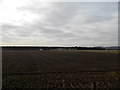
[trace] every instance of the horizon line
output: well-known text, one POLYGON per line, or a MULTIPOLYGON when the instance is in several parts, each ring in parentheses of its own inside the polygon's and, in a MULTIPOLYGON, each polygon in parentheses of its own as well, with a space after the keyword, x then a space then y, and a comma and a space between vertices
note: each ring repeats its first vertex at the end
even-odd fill
POLYGON ((112 45, 108 46, 82 46, 78 45, 72 46, 62 46, 58 45, 60 46, 56 45, 55 46, 53 45, 51 46, 47 45, 49 46, 43 45, 45 46, 41 45, 0 45, 0 47, 120 47, 120 45, 114 45, 110 46, 112 45))

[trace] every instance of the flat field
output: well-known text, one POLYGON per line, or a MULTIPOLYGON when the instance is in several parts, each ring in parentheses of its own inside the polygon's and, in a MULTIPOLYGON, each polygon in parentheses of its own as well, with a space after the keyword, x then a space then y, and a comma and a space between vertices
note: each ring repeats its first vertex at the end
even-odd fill
POLYGON ((89 51, 69 50, 42 50, 44 51, 36 50, 3 50, 2 58, 3 76, 2 85, 3 83, 3 88, 91 88, 95 89, 100 88, 106 88, 108 89, 119 88, 120 84, 119 79, 120 78, 119 74, 118 57, 118 53, 107 53, 103 51, 101 52, 94 51, 89 51))

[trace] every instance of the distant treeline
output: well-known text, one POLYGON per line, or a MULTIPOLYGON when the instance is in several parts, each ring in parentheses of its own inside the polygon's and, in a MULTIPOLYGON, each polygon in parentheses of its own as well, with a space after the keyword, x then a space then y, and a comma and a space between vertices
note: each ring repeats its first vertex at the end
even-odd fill
POLYGON ((2 49, 5 50, 107 50, 103 47, 76 47, 78 46, 72 47, 41 47, 27 46, 3 46, 2 49))

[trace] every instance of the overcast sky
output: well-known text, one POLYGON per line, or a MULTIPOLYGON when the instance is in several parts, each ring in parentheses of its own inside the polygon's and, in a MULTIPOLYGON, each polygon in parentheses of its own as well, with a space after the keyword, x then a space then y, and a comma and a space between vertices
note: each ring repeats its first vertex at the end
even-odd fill
POLYGON ((2 19, 2 45, 30 45, 51 46, 101 46, 113 46, 118 44, 118 6, 117 2, 88 2, 83 3, 81 2, 76 2, 78 3, 72 2, 41 2, 38 0, 3 0, 2 5, 2 7, 4 11, 2 11, 3 16, 2 19))

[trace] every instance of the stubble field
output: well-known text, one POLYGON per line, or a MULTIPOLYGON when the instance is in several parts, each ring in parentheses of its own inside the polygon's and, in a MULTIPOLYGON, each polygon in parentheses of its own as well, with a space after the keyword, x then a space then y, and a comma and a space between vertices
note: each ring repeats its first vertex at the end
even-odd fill
POLYGON ((118 57, 118 53, 95 52, 80 51, 70 50, 47 50, 43 51, 35 50, 3 50, 2 58, 3 76, 3 88, 91 88, 95 89, 100 88, 105 88, 109 89, 116 88, 120 88, 119 75, 118 57))

